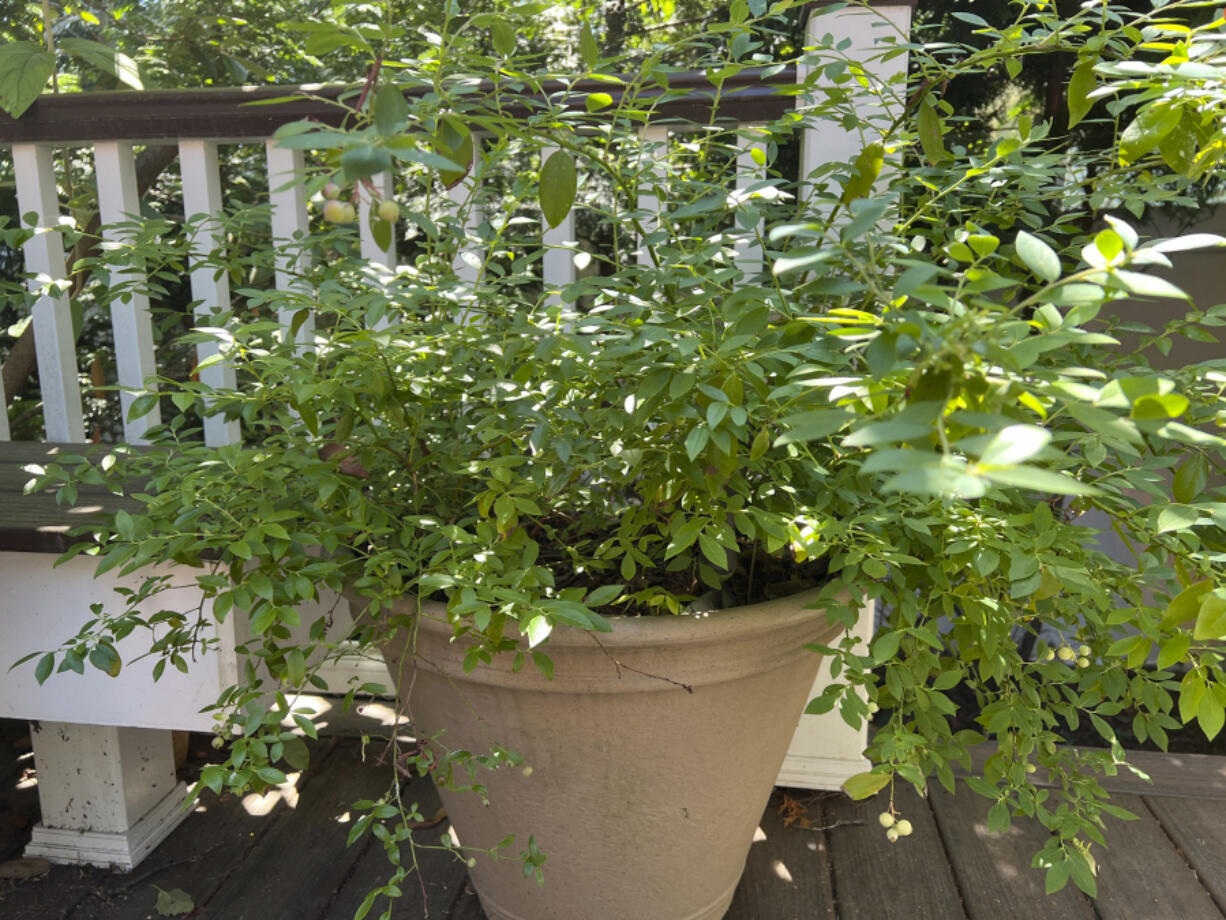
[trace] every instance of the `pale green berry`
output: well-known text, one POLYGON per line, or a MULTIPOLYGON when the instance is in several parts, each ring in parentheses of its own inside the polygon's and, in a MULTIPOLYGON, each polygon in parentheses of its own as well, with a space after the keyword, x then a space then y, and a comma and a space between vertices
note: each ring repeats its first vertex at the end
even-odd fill
POLYGON ((332 200, 338 199, 342 190, 335 182, 329 182, 324 186, 323 195, 325 199, 332 200))
POLYGON ((1083 657, 1090 655, 1092 650, 1088 645, 1083 644, 1078 647, 1078 654, 1083 657))
POLYGON ((899 838, 900 834, 898 827, 890 827, 886 832, 887 840, 892 843, 896 842, 899 838))
POLYGON ((1076 658, 1076 654, 1070 646, 1065 645, 1060 647, 1056 654, 1062 662, 1070 662, 1076 658))
POLYGON ((377 210, 378 217, 382 220, 389 223, 393 223, 397 221, 400 214, 400 210, 397 202, 386 200, 380 203, 377 210))
POLYGON ((1090 662, 1089 658, 1083 656, 1078 658, 1076 664, 1078 668, 1087 668, 1090 666, 1090 662))
POLYGON ((524 777, 529 777, 533 774, 534 770, 533 766, 527 765, 529 766, 524 766, 522 772, 524 777))
POLYGON ((1049 662, 1054 660, 1055 656, 1055 650, 1049 648, 1044 651, 1042 658, 1043 662, 1049 662))
POLYGON ((867 709, 870 714, 876 714, 879 710, 879 706, 874 702, 869 702, 867 705, 867 709))
POLYGON ((214 749, 220 749, 224 747, 225 743, 225 739, 219 736, 216 736, 212 739, 211 744, 214 749))
POLYGON ((885 828, 891 828, 895 823, 895 817, 887 811, 886 811, 879 814, 878 820, 881 826, 885 828))
POLYGON ((1036 765, 1032 763, 1028 763, 1025 767, 1025 772, 1029 774, 1034 774, 1037 770, 1036 765))
POLYGON ((475 858, 470 857, 467 861, 468 868, 475 868, 477 862, 475 858))
POLYGON ((329 199, 325 204, 323 208, 323 217, 326 222, 336 224, 345 223, 352 219, 349 214, 352 210, 352 206, 345 202, 335 199, 329 199))
POLYGON ((900 819, 895 826, 895 828, 899 835, 903 837, 910 836, 913 832, 913 828, 911 822, 906 819, 900 819))

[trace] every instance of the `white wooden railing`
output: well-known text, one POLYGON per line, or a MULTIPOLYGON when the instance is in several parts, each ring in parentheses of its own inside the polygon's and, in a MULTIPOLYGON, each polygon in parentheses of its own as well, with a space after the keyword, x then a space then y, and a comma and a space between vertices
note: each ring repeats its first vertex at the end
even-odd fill
MULTIPOLYGON (((21 213, 37 212, 39 230, 24 247, 36 297, 33 322, 47 442, 86 442, 73 322, 65 285, 46 285, 68 278, 53 157, 59 145, 92 146, 100 215, 106 238, 121 244, 140 208, 133 144, 177 144, 185 216, 209 218, 192 222, 190 278, 196 316, 203 319, 232 309, 228 278, 211 267, 207 255, 221 245, 219 221, 225 196, 219 173, 219 145, 256 142, 265 145, 277 289, 290 290, 305 267, 295 241, 309 230, 301 150, 282 148, 269 139, 277 124, 327 112, 306 103, 243 108, 241 102, 285 92, 285 88, 98 95, 43 98, 19 121, 0 119, 0 144, 11 145, 21 213)), ((151 697, 148 671, 135 666, 114 680, 99 674, 55 679, 36 687, 28 667, 5 673, 8 662, 0 661, 0 716, 38 719, 42 727, 34 735, 45 815, 57 816, 41 825, 29 852, 64 860, 132 866, 177 823, 182 789, 175 786, 167 730, 209 728, 198 708, 234 679, 233 635, 212 662, 197 663, 190 675, 167 674, 151 697), (74 782, 66 763, 92 770, 117 770, 109 791, 91 789, 94 810, 66 807, 56 796, 74 782), (132 778, 138 757, 143 777, 158 776, 165 792, 151 798, 132 778)), ((115 580, 93 583, 91 563, 81 556, 57 570, 50 588, 51 558, 0 550, 0 652, 11 659, 75 633, 91 601, 105 599, 115 580)), ((863 766, 864 737, 833 715, 804 717, 780 780, 789 784, 830 789, 863 766)), ((125 440, 138 444, 159 420, 156 410, 136 420, 127 416, 133 393, 157 372, 157 352, 147 297, 136 293, 111 307, 125 440)), ((741 126, 737 187, 743 190, 764 176, 751 154, 758 137, 752 130, 776 108, 793 105, 761 82, 744 75, 723 87, 724 112, 741 126)), ((851 39, 850 54, 871 50, 888 25, 905 36, 910 22, 910 2, 878 6, 874 15, 854 8, 814 18, 811 38, 851 39)), ((826 162, 851 159, 866 141, 829 122, 808 124, 802 133, 801 169, 806 176, 826 162)), ((574 212, 558 228, 542 228, 544 287, 556 291, 574 280, 574 212)), ((361 253, 372 262, 395 269, 395 249, 379 247, 361 213, 361 253)), ((213 416, 205 421, 204 440, 214 447, 239 440, 238 423, 213 416)), ((204 367, 200 375, 213 386, 233 386, 235 372, 223 363, 204 367)), ((905 54, 885 60, 874 78, 887 82, 905 72, 905 54)), ((763 267, 763 252, 746 247, 739 262, 754 272, 763 267)), ((667 142, 669 128, 657 123, 644 128, 647 143, 667 142)), ((383 174, 374 178, 381 196, 392 197, 391 178, 383 174)), ((475 281, 475 270, 460 259, 455 267, 463 280, 475 281)), ((657 202, 644 191, 638 208, 655 212, 657 202)), ((134 268, 115 275, 114 282, 138 282, 134 268)), ((9 439, 6 413, 0 412, 0 442, 9 439)), ((202 364, 216 345, 201 344, 196 357, 202 364)), ((871 616, 863 616, 859 633, 871 629, 871 616)))

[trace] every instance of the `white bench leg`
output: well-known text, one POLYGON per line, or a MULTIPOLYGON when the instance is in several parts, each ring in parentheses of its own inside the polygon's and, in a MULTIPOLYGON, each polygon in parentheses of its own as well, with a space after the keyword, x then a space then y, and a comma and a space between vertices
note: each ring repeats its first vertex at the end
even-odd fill
MULTIPOLYGON (((838 789, 846 779, 869 768, 869 761, 862 755, 867 743, 867 724, 857 731, 844 722, 836 709, 827 714, 802 716, 776 783, 780 786, 830 790, 838 789)), ((852 633, 867 642, 873 631, 873 604, 868 604, 852 633)), ((828 661, 823 661, 809 698, 817 697, 830 681, 828 661)))
POLYGON ((190 813, 183 808, 187 789, 176 779, 172 731, 56 722, 30 723, 42 817, 24 854, 64 864, 83 864, 131 870, 190 813))

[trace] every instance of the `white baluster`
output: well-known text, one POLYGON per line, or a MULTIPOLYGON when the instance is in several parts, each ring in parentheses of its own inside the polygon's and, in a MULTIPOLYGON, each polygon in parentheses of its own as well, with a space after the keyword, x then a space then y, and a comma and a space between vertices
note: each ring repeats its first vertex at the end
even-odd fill
MULTIPOLYGON (((157 406, 150 412, 137 419, 128 419, 131 404, 146 387, 146 381, 157 373, 149 300, 145 293, 133 289, 125 301, 117 299, 110 304, 118 371, 125 440, 132 443, 146 443, 145 434, 149 428, 160 424, 160 412, 157 406)), ((108 141, 95 143, 94 151, 99 210, 104 239, 122 244, 131 240, 134 232, 129 228, 115 228, 114 224, 139 220, 140 206, 133 149, 130 143, 108 141)), ((142 287, 145 280, 144 273, 133 265, 112 270, 112 283, 142 287)))
MULTIPOLYGON (((654 190, 654 184, 656 171, 653 165, 645 165, 640 175, 640 185, 637 198, 637 209, 649 212, 649 216, 642 218, 640 222, 644 236, 648 236, 658 228, 658 214, 659 202, 654 190), (652 177, 650 182, 643 182, 647 176, 652 177)), ((664 158, 669 136, 668 126, 650 124, 641 129, 641 162, 652 164, 664 158)), ((636 261, 642 265, 652 265, 652 257, 649 247, 642 243, 636 251, 636 261)))
MULTIPOLYGON (((76 340, 68 295, 44 293, 38 296, 32 311, 39 378, 47 440, 79 443, 85 441, 80 386, 76 358, 76 340)), ((13 144, 13 156, 18 209, 22 216, 32 211, 38 214, 38 233, 23 246, 27 271, 32 274, 31 289, 37 292, 50 281, 64 289, 68 286, 62 233, 43 229, 56 226, 60 215, 52 148, 36 144, 13 144)))
MULTIPOLYGON (((575 210, 573 206, 566 216, 558 226, 551 228, 543 222, 542 243, 545 249, 542 264, 542 279, 548 303, 561 305, 560 289, 572 283, 576 275, 574 260, 575 248, 575 210)), ((542 166, 557 148, 547 147, 541 150, 542 166)))
MULTIPOLYGON (((840 53, 854 60, 871 61, 867 75, 874 91, 880 92, 890 83, 901 93, 908 64, 908 54, 899 54, 886 60, 876 57, 887 47, 881 43, 888 38, 899 40, 909 34, 912 11, 910 3, 876 3, 871 8, 851 7, 826 13, 816 10, 810 18, 807 31, 809 46, 827 46, 821 38, 830 34, 833 47, 849 41, 840 53)), ((862 94, 854 100, 857 126, 870 126, 868 132, 860 128, 845 129, 841 120, 807 117, 801 136, 800 162, 802 179, 809 177, 823 164, 851 161, 869 144, 880 139, 880 133, 871 129, 875 123, 885 127, 885 106, 867 90, 858 90, 862 94)), ((808 77, 810 66, 802 64, 797 70, 797 81, 803 83, 808 77)), ((845 92, 847 84, 839 84, 838 92, 845 92)), ((822 103, 820 90, 816 102, 822 103)))
MULTIPOLYGON (((835 711, 823 714, 802 716, 778 779, 778 784, 819 789, 836 789, 849 777, 869 768, 862 753, 867 743, 867 724, 858 731, 850 728, 835 711)), ((885 47, 877 43, 888 37, 908 36, 912 10, 909 1, 876 3, 871 9, 856 6, 810 15, 807 45, 823 45, 819 38, 830 33, 834 47, 849 39, 843 53, 854 60, 864 61, 885 47)), ((801 179, 809 178, 824 163, 852 161, 864 147, 880 137, 844 128, 841 122, 808 117, 801 133, 801 179)), ((908 54, 901 54, 884 61, 877 59, 866 69, 876 87, 906 77, 908 54)), ((857 123, 870 125, 885 112, 879 101, 870 97, 856 100, 857 123)), ((862 640, 864 649, 873 634, 874 602, 866 603, 851 634, 862 640)), ((811 695, 816 696, 830 683, 829 658, 823 661, 811 695)), ((798 83, 807 80, 807 68, 800 67, 797 75, 798 83)))
MULTIPOLYGON (((370 228, 370 219, 372 204, 370 191, 360 183, 359 210, 358 214, 362 257, 372 263, 382 265, 393 271, 397 266, 396 241, 396 227, 393 226, 392 238, 386 250, 378 245, 370 228)), ((370 179, 376 198, 381 201, 391 199, 393 195, 393 183, 391 173, 378 173, 370 179)))
MULTIPOLYGON (((303 241, 309 233, 309 218, 307 210, 303 151, 279 146, 271 139, 265 142, 271 210, 271 230, 274 249, 275 281, 278 290, 288 292, 303 289, 302 277, 307 268, 307 256, 303 249, 303 241)), ((299 326, 295 338, 300 348, 309 349, 313 341, 314 319, 312 314, 299 326)), ((300 307, 292 306, 278 310, 278 320, 288 331, 300 307)))
POLYGON ((465 252, 469 252, 468 242, 477 236, 481 216, 479 207, 475 200, 476 190, 475 186, 476 178, 471 174, 448 190, 448 196, 457 209, 467 209, 464 215, 464 229, 465 241, 458 249, 453 263, 456 274, 466 284, 475 284, 479 275, 479 268, 463 258, 465 252), (473 202, 469 202, 470 195, 474 197, 473 202))
MULTIPOLYGON (((765 153, 765 133, 756 136, 753 131, 760 126, 752 125, 741 125, 737 140, 738 151, 737 160, 736 189, 739 194, 747 196, 751 187, 764 179, 766 174, 765 160, 761 166, 754 158, 754 150, 765 153)), ((763 250, 760 242, 748 242, 738 245, 737 264, 748 279, 763 271, 763 250)), ((759 238, 762 233, 762 223, 760 220, 756 228, 759 238)))
POLYGON ((7 401, 2 377, 0 377, 0 441, 7 441, 11 439, 11 434, 8 420, 7 401))
MULTIPOLYGON (((192 223, 191 248, 191 286, 193 299, 199 302, 194 310, 198 325, 215 326, 229 317, 231 306, 228 276, 207 263, 209 254, 223 246, 221 223, 222 198, 218 166, 217 143, 208 140, 184 139, 179 142, 185 215, 192 223)), ((240 435, 239 423, 215 415, 204 418, 205 443, 212 446, 238 442, 240 435)), ((200 380, 215 388, 232 390, 236 382, 234 369, 225 361, 200 370, 200 380)), ((202 362, 219 351, 219 345, 214 342, 204 342, 197 345, 197 361, 202 362)))

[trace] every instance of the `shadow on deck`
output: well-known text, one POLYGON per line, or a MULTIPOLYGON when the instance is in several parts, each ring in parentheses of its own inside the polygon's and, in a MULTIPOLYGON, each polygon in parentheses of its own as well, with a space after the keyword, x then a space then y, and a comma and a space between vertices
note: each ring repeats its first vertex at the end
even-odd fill
MULTIPOLYGON (((1072 889, 1046 897, 1041 872, 1030 868, 1031 856, 1041 844, 1042 830, 1021 823, 1002 835, 986 831, 987 801, 966 791, 952 797, 938 788, 926 802, 906 791, 897 802, 915 828, 913 836, 891 846, 876 822, 881 802, 854 803, 839 794, 776 791, 760 825, 742 882, 726 920, 958 920, 1117 920, 1223 920, 1226 895, 1226 764, 1213 757, 1141 755, 1156 783, 1139 794, 1132 780, 1121 780, 1113 801, 1140 816, 1137 821, 1110 825, 1109 850, 1098 854, 1100 897, 1094 902, 1072 889), (809 826, 783 820, 801 807, 809 826)), ((207 800, 133 873, 61 866, 38 878, 21 881, 0 879, 0 916, 5 920, 139 920, 159 917, 155 905, 159 890, 181 889, 191 896, 195 909, 185 916, 221 920, 350 920, 367 891, 384 883, 391 870, 379 842, 368 837, 349 849, 345 844, 350 802, 382 793, 386 774, 354 738, 334 738, 317 746, 312 767, 289 792, 207 800)), ((444 850, 423 850, 420 876, 408 879, 391 915, 398 920, 484 920, 461 863, 444 850)), ((18 857, 38 814, 34 767, 22 740, 24 723, 0 721, 0 862, 18 857)), ((428 783, 406 791, 432 815, 438 803, 428 783)), ((186 770, 193 772, 210 749, 204 736, 196 737, 186 770)), ((445 821, 421 833, 426 843, 436 843, 448 828, 445 821)))

